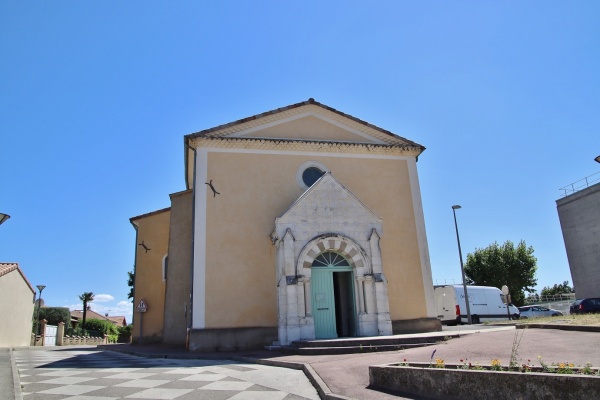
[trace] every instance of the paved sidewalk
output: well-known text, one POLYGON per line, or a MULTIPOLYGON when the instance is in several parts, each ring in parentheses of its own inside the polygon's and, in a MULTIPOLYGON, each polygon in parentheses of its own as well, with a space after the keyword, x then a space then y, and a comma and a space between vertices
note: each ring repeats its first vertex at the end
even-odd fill
POLYGON ((187 352, 183 349, 149 345, 138 346, 128 345, 106 345, 99 348, 150 358, 155 358, 235 360, 275 366, 282 366, 295 369, 302 369, 317 389, 322 399, 398 400, 404 398, 399 396, 368 389, 368 366, 373 365, 395 363, 406 359, 410 362, 430 362, 432 351, 436 349, 435 358, 443 358, 447 364, 460 363, 460 359, 488 366, 493 358, 499 359, 504 364, 508 364, 515 340, 521 338, 517 347, 517 357, 522 363, 527 362, 538 366, 538 355, 548 364, 568 361, 580 366, 590 361, 595 366, 600 366, 600 332, 589 332, 531 328, 517 331, 513 326, 496 327, 488 326, 443 328, 450 334, 460 334, 460 337, 431 346, 390 352, 338 355, 311 356, 287 355, 274 351, 261 350, 226 353, 199 353, 187 352))
POLYGON ((15 358, 19 371, 20 383, 23 387, 23 398, 33 400, 58 400, 62 399, 83 400, 114 400, 124 398, 149 399, 208 400, 320 400, 317 392, 302 371, 227 360, 171 359, 147 358, 112 352, 92 347, 47 347, 40 350, 34 348, 24 349, 15 352, 15 358))
POLYGON ((3 397, 1 398, 8 400, 21 400, 21 394, 20 387, 18 383, 18 375, 12 355, 12 350, 8 348, 0 348, 0 392, 3 397))
POLYGON ((399 362, 405 359, 410 362, 430 362, 432 351, 436 349, 435 358, 443 358, 447 364, 460 363, 461 359, 488 366, 494 358, 500 359, 504 365, 509 362, 516 333, 521 338, 517 351, 517 358, 524 362, 539 365, 537 356, 541 356, 548 364, 567 361, 582 365, 589 362, 596 366, 600 366, 600 348, 597 344, 600 338, 600 333, 558 330, 552 329, 533 329, 517 330, 512 326, 482 326, 473 327, 464 326, 444 328, 449 334, 460 334, 460 337, 432 346, 389 352, 357 354, 312 356, 284 355, 278 352, 262 350, 230 353, 187 353, 182 349, 171 349, 159 346, 126 346, 112 347, 113 350, 129 352, 148 357, 191 357, 214 358, 223 357, 273 365, 303 368, 308 375, 313 375, 313 382, 321 394, 321 398, 332 399, 399 400, 405 397, 380 392, 368 388, 368 366, 399 362))

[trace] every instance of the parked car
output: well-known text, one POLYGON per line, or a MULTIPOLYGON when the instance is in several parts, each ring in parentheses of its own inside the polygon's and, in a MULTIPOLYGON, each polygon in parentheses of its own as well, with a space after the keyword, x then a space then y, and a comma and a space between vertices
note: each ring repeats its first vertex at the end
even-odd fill
POLYGON ((528 306, 518 307, 520 312, 520 318, 523 319, 539 317, 556 316, 562 316, 563 314, 562 312, 554 309, 550 309, 542 306, 531 305, 533 306, 528 306))
POLYGON ((586 299, 579 299, 572 303, 570 307, 570 314, 596 313, 600 311, 600 298, 590 298, 586 299))

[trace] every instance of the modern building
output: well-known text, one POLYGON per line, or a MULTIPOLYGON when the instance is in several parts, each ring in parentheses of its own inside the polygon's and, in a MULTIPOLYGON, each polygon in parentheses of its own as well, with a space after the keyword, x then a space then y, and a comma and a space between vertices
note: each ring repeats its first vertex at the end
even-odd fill
POLYGON ((200 351, 243 349, 302 340, 373 336, 440 330, 434 303, 430 263, 416 162, 424 146, 310 99, 305 101, 184 136, 184 162, 185 190, 170 195, 171 207, 131 218, 136 234, 133 340, 147 342, 156 341, 200 351))
POLYGON ((576 298, 600 297, 600 182, 588 185, 588 179, 585 186, 573 187, 573 189, 566 192, 566 196, 556 201, 558 213, 575 291, 576 298))
POLYGON ((17 263, 0 263, 0 317, 2 321, 0 324, 0 347, 29 346, 31 340, 35 295, 35 290, 27 279, 17 263))

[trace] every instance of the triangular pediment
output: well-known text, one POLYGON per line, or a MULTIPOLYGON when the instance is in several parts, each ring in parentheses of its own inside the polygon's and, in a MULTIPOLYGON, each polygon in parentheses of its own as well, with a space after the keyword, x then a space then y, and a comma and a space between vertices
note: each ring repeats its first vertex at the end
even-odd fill
POLYGON ((310 99, 306 101, 256 115, 192 134, 186 136, 187 140, 193 140, 198 138, 227 139, 243 138, 248 139, 289 140, 296 140, 314 142, 334 142, 372 144, 413 148, 420 152, 424 149, 421 145, 364 121, 310 99))
POLYGON ((295 140, 320 141, 354 143, 387 144, 384 141, 366 133, 353 128, 311 111, 285 119, 277 121, 273 123, 262 125, 231 135, 231 137, 295 140))
POLYGON ((343 226, 349 223, 356 224, 381 224, 381 219, 373 212, 349 190, 338 181, 331 173, 327 172, 314 184, 302 194, 282 216, 276 219, 276 224, 318 224, 326 230, 338 226, 343 226))

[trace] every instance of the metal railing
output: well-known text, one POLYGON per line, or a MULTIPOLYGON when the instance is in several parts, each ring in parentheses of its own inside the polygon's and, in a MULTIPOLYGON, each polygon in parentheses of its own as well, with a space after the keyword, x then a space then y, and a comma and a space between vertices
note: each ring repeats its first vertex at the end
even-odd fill
POLYGON ((563 197, 567 196, 576 192, 584 189, 600 181, 600 171, 593 174, 583 178, 564 187, 559 189, 559 190, 563 191, 563 197))
POLYGON ((556 302, 563 301, 572 302, 576 300, 575 293, 567 293, 569 294, 545 295, 536 295, 528 296, 525 300, 525 304, 527 305, 545 303, 556 302))

